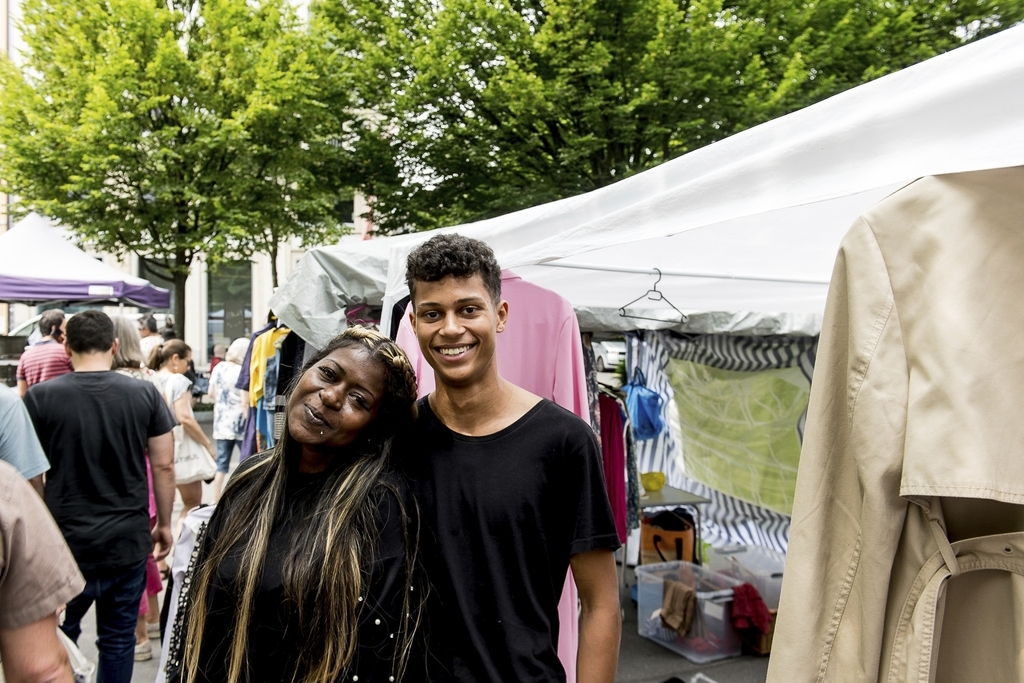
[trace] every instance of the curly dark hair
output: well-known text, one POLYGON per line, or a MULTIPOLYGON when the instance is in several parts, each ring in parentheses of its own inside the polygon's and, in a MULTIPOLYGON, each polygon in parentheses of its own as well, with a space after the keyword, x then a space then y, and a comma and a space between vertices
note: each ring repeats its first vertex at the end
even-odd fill
POLYGON ((448 276, 467 278, 479 274, 496 305, 501 299, 501 270, 491 248, 482 241, 456 234, 444 234, 435 236, 420 246, 409 255, 407 262, 406 279, 413 301, 416 294, 415 283, 419 281, 426 282, 437 282, 448 276))

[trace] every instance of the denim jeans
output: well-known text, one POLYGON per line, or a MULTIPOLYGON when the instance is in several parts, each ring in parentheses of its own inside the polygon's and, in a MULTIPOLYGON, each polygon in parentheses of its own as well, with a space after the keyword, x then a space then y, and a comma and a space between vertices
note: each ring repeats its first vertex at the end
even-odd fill
POLYGON ((99 654, 96 683, 131 683, 134 663, 135 633, 141 597, 146 583, 146 560, 129 568, 111 572, 85 574, 86 584, 83 592, 68 602, 64 623, 61 627, 65 634, 76 643, 81 633, 81 620, 95 601, 96 607, 97 637, 96 643, 99 654))
POLYGON ((241 440, 231 440, 215 439, 216 449, 217 455, 216 459, 217 471, 221 473, 228 473, 232 454, 236 445, 241 446, 241 440))

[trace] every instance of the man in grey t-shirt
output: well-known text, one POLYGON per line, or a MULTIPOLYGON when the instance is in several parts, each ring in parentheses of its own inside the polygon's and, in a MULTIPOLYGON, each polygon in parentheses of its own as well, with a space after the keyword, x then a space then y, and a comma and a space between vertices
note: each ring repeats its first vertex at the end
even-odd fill
POLYGON ((39 442, 29 415, 22 401, 13 390, 4 385, 0 385, 0 459, 14 466, 29 482, 41 497, 43 493, 43 474, 51 468, 39 442))

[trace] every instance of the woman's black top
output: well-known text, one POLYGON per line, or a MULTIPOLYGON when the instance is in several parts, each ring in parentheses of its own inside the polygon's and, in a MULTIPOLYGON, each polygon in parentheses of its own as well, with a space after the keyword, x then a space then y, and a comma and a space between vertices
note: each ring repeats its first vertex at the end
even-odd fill
MULTIPOLYGON (((249 683, 288 683, 296 679, 297 656, 304 638, 299 631, 295 605, 286 600, 282 577, 283 566, 294 534, 309 512, 309 503, 326 481, 325 475, 293 473, 289 475, 283 514, 272 529, 261 581, 253 602, 248 635, 248 667, 240 679, 249 683)), ((399 501, 390 489, 381 486, 373 497, 378 501, 379 525, 368 585, 359 607, 358 648, 355 660, 339 681, 357 681, 361 683, 398 681, 396 654, 405 586, 405 548, 399 501)), ((228 555, 212 578, 207 599, 208 611, 200 650, 199 681, 222 683, 228 679, 229 655, 238 602, 233 582, 240 555, 241 548, 228 555)), ((229 505, 217 510, 210 521, 199 557, 200 563, 231 512, 229 505)), ((395 476, 391 481, 404 497, 404 488, 395 476)))

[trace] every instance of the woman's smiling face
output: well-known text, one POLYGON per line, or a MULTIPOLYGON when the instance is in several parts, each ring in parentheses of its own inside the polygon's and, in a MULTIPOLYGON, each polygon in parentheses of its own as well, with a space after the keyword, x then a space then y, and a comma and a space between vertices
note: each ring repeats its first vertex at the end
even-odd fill
POLYGON ((360 343, 336 349, 308 369, 302 376, 289 401, 288 426, 290 433, 303 447, 304 451, 322 452, 326 450, 341 448, 352 444, 376 417, 385 389, 384 370, 368 349, 360 343))

